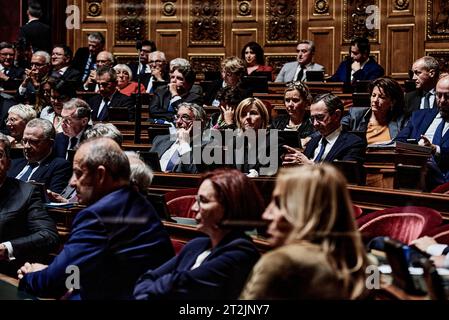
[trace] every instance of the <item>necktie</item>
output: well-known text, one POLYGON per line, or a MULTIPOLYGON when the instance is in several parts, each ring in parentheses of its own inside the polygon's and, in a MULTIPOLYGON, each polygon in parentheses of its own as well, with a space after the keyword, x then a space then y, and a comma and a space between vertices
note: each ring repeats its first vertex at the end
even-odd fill
POLYGON ((102 108, 97 117, 97 120, 100 121, 106 120, 106 116, 108 112, 108 106, 110 101, 109 98, 105 98, 103 99, 104 103, 103 108, 102 108))
POLYGON ((167 164, 166 171, 168 172, 172 172, 174 168, 178 162, 180 158, 180 156, 178 150, 176 150, 172 156, 167 164))
POLYGON ((297 76, 296 81, 302 81, 303 76, 304 74, 304 70, 302 66, 300 66, 300 70, 297 76))
POLYGON ((429 109, 430 107, 430 100, 431 92, 427 92, 424 96, 424 104, 423 109, 429 109))
POLYGON ((147 90, 145 90, 149 93, 153 93, 154 92, 153 87, 153 77, 151 76, 148 83, 147 90))
POLYGON ((90 73, 92 61, 92 55, 89 55, 88 60, 87 60, 83 76, 82 80, 84 83, 87 79, 90 73))
POLYGON ((320 150, 317 156, 314 161, 315 162, 317 163, 321 161, 322 158, 327 144, 327 140, 323 137, 322 139, 321 146, 320 150))
POLYGON ((443 129, 446 122, 443 118, 435 131, 434 136, 432 142, 435 146, 436 145, 440 146, 442 138, 443 129))
POLYGON ((69 149, 73 149, 71 150, 75 149, 76 145, 77 145, 78 141, 77 137, 72 137, 70 140, 70 144, 69 149))
POLYGON ((38 165, 38 163, 28 163, 28 168, 25 172, 20 178, 20 180, 27 182, 29 179, 34 168, 36 168, 38 165))

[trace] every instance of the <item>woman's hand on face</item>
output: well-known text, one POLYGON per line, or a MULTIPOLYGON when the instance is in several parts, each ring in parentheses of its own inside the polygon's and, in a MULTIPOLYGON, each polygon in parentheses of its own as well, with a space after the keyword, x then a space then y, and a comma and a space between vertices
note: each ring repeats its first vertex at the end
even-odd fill
POLYGON ((227 105, 225 106, 220 106, 220 107, 222 111, 224 120, 227 125, 230 125, 234 123, 234 109, 231 107, 227 105))

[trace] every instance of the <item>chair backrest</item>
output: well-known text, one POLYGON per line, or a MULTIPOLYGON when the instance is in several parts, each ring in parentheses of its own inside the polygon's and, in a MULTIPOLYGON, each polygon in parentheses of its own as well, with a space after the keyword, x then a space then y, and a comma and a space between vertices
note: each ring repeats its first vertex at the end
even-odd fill
POLYGON ((359 217, 363 214, 363 210, 358 206, 353 204, 353 206, 354 218, 358 218, 359 217))
POLYGON ((433 238, 436 242, 449 245, 449 224, 445 224, 428 231, 425 235, 426 235, 433 238))
POLYGON ((357 219, 357 223, 361 232, 365 239, 371 239, 380 236, 388 236, 393 239, 395 239, 407 244, 423 235, 430 230, 442 224, 442 218, 440 213, 435 210, 423 207, 407 206, 409 207, 396 207, 370 213, 363 216, 357 219))
POLYGON ((185 244, 186 243, 180 240, 171 238, 171 242, 174 249, 176 255, 178 255, 180 251, 181 251, 185 244))
POLYGON ((449 182, 447 182, 445 183, 440 185, 435 188, 430 192, 434 193, 448 193, 449 191, 449 182))
POLYGON ((189 188, 187 189, 181 189, 166 193, 165 198, 170 216, 174 216, 190 218, 195 218, 195 213, 190 209, 196 200, 195 198, 198 188, 189 188))

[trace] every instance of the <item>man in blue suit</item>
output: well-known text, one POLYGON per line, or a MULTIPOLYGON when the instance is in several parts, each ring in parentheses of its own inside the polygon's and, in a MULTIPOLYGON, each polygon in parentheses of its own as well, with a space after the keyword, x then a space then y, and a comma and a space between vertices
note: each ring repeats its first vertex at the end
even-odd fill
POLYGON ((108 138, 97 138, 82 144, 75 154, 71 184, 76 188, 79 203, 88 207, 79 212, 73 222, 72 230, 63 250, 49 266, 26 263, 18 272, 20 280, 19 288, 36 295, 57 297, 62 295, 70 288, 77 290, 72 293, 72 298, 91 299, 128 299, 132 297, 133 288, 137 278, 147 270, 156 268, 174 255, 169 237, 151 204, 143 196, 130 186, 130 165, 127 157, 116 142, 108 138), (78 272, 80 288, 67 285, 67 269, 71 265, 78 272))
POLYGON ((431 184, 430 188, 434 185, 441 184, 449 181, 449 90, 449 75, 440 79, 436 86, 436 98, 438 108, 426 109, 418 110, 414 112, 406 127, 398 134, 396 140, 405 142, 409 139, 419 140, 419 144, 431 147, 433 156, 429 164, 431 184))
POLYGON ((295 149, 288 146, 284 146, 288 152, 284 156, 283 165, 311 164, 321 162, 331 162, 335 160, 347 160, 360 162, 364 161, 366 146, 366 141, 357 135, 343 131, 340 123, 344 109, 342 101, 335 95, 328 93, 317 96, 310 108, 310 118, 317 132, 312 135, 303 153, 295 149))
POLYGON ((384 70, 370 55, 370 47, 369 40, 365 38, 356 38, 351 42, 350 55, 348 58, 341 62, 335 74, 326 81, 333 82, 343 82, 348 85, 355 83, 356 80, 374 80, 384 75, 384 70))
POLYGON ((38 118, 28 122, 25 128, 22 140, 24 147, 24 154, 25 158, 14 159, 8 172, 8 176, 19 179, 23 181, 34 181, 45 184, 45 188, 55 192, 59 193, 66 187, 71 175, 71 165, 67 160, 60 158, 54 156, 53 149, 55 134, 55 130, 52 123, 45 119, 38 118))

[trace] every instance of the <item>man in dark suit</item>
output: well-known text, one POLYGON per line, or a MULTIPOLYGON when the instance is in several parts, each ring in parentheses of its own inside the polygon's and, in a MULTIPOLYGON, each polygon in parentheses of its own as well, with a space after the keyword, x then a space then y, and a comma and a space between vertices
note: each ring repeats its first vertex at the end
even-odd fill
POLYGON ((127 119, 120 119, 114 118, 114 120, 127 120, 131 121, 134 119, 135 105, 132 98, 120 93, 117 89, 117 75, 115 69, 105 66, 97 69, 96 76, 96 82, 99 87, 99 93, 90 98, 88 102, 92 110, 92 121, 107 121, 111 118, 109 115, 109 110, 119 107, 128 109, 128 115, 127 119))
POLYGON ((207 117, 203 108, 195 103, 180 103, 175 119, 176 131, 176 138, 169 135, 160 135, 155 137, 150 152, 157 152, 160 160, 161 170, 167 172, 197 173, 201 170, 200 163, 195 163, 193 148, 201 148, 203 144, 201 138, 204 125, 207 117))
POLYGON ((336 96, 332 94, 323 94, 316 97, 310 108, 310 118, 317 132, 313 134, 303 153, 288 146, 283 146, 288 150, 284 157, 283 165, 311 164, 321 162, 331 162, 335 160, 347 160, 363 162, 366 149, 366 141, 354 134, 343 131, 340 123, 344 109, 342 101, 336 96))
POLYGON ((430 171, 428 175, 428 189, 430 190, 435 186, 449 181, 449 102, 449 75, 440 79, 436 86, 436 97, 438 108, 418 110, 414 112, 406 127, 398 133, 396 140, 405 142, 409 139, 415 139, 421 145, 431 147, 433 156, 428 167, 430 171))
POLYGON ((81 73, 77 70, 71 67, 70 64, 73 54, 71 49, 67 46, 63 44, 54 46, 52 51, 51 58, 51 66, 52 64, 51 76, 54 78, 69 84, 77 89, 81 87, 81 73))
POLYGON ((87 79, 90 73, 90 71, 96 69, 96 58, 99 53, 104 50, 105 43, 105 39, 102 33, 98 32, 91 32, 88 37, 88 47, 82 47, 77 50, 73 59, 72 63, 72 67, 78 70, 82 75, 82 82, 84 83, 87 79))
POLYGON ((2 218, 0 220, 0 272, 15 275, 18 268, 26 261, 30 259, 41 261, 45 260, 50 252, 56 248, 59 242, 58 235, 54 221, 49 217, 43 205, 42 199, 42 195, 36 186, 5 176, 10 164, 10 152, 11 146, 7 137, 0 133, 0 215, 2 218))
POLYGON ((31 60, 31 69, 25 69, 25 78, 17 90, 16 99, 18 102, 32 104, 33 106, 36 102, 36 96, 41 86, 47 80, 51 65, 51 57, 47 52, 43 51, 38 51, 33 54, 31 60))
POLYGON ((421 109, 437 108, 437 103, 435 95, 435 88, 440 76, 439 63, 434 57, 429 56, 425 56, 420 58, 414 62, 412 67, 413 75, 413 79, 415 82, 416 90, 409 92, 405 94, 405 106, 404 114, 408 119, 414 111, 421 109))
POLYGON ((50 52, 52 46, 51 43, 51 38, 50 27, 39 20, 42 16, 43 12, 40 4, 36 1, 30 1, 27 12, 28 18, 28 22, 20 28, 19 33, 19 39, 24 38, 27 44, 31 45, 33 52, 42 51, 50 52))
POLYGON ((356 80, 374 80, 384 75, 384 70, 370 55, 370 47, 369 40, 365 38, 356 38, 351 42, 350 55, 348 58, 341 62, 335 74, 326 81, 332 82, 343 82, 347 85, 350 85, 356 82, 356 80))
POLYGON ((55 156, 70 160, 69 158, 68 149, 75 150, 79 145, 82 140, 84 132, 90 127, 89 123, 91 114, 90 106, 82 99, 74 98, 64 104, 61 113, 62 119, 63 117, 62 128, 63 132, 56 134, 54 152, 55 156))
POLYGON ((0 42, 0 88, 7 90, 16 90, 20 84, 23 79, 24 73, 24 69, 15 67, 14 64, 15 54, 15 50, 12 44, 5 42, 0 42))
POLYGON ((25 158, 13 160, 11 167, 8 172, 8 177, 14 177, 23 181, 34 181, 45 184, 46 189, 59 193, 66 187, 71 175, 71 167, 69 162, 62 158, 55 157, 53 153, 53 149, 55 134, 55 130, 51 122, 47 120, 38 118, 28 122, 25 128, 22 140, 24 147, 24 152, 25 158))
POLYGON ((130 167, 128 159, 117 143, 108 138, 97 138, 82 144, 75 154, 71 184, 76 188, 79 203, 88 207, 78 213, 73 223, 71 232, 63 250, 48 267, 40 264, 25 264, 19 271, 20 284, 19 288, 39 296, 61 297, 68 289, 65 285, 67 277, 66 268, 70 266, 77 266, 80 288, 73 293, 72 298, 91 299, 131 299, 135 283, 140 275, 148 269, 154 269, 172 257, 174 253, 169 237, 152 205, 140 193, 130 186, 130 167))
POLYGON ((96 70, 101 67, 106 66, 111 68, 114 67, 114 61, 115 61, 114 57, 112 53, 107 51, 102 51, 97 55, 96 60, 96 67, 90 71, 90 73, 87 79, 84 83, 83 85, 83 89, 90 92, 99 92, 99 87, 97 83, 96 82, 96 70))
POLYGON ((150 112, 150 119, 157 122, 158 120, 171 122, 180 103, 185 102, 195 103, 202 106, 203 100, 202 94, 192 91, 192 87, 195 81, 195 72, 189 66, 175 66, 171 72, 170 77, 170 83, 166 86, 160 87, 156 89, 155 94, 149 106, 150 112))
POLYGON ((149 40, 143 40, 142 43, 142 48, 140 52, 139 59, 140 64, 135 62, 128 64, 132 72, 132 78, 137 80, 140 73, 141 78, 141 82, 145 87, 147 92, 152 92, 148 85, 150 81, 164 81, 168 79, 168 74, 165 73, 166 65, 166 60, 165 55, 162 51, 157 51, 156 45, 153 41, 149 40))

